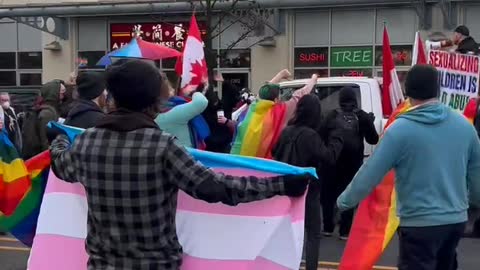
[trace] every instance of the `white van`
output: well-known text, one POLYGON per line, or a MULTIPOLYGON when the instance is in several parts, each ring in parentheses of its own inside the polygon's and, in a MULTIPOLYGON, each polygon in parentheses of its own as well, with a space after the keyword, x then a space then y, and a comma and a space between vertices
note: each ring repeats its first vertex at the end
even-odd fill
MULTIPOLYGON (((375 126, 379 135, 382 130, 387 120, 383 118, 383 114, 381 102, 381 89, 379 81, 377 79, 364 77, 331 77, 327 78, 319 78, 314 90, 320 99, 322 107, 322 114, 326 115, 331 111, 339 107, 339 93, 340 89, 346 86, 349 86, 356 90, 358 103, 360 108, 367 112, 373 112, 375 116, 375 126)), ((281 100, 288 100, 294 91, 304 86, 309 80, 307 79, 298 80, 288 81, 280 83, 281 89, 281 100)), ((365 158, 372 154, 373 148, 371 145, 365 144, 365 158)))

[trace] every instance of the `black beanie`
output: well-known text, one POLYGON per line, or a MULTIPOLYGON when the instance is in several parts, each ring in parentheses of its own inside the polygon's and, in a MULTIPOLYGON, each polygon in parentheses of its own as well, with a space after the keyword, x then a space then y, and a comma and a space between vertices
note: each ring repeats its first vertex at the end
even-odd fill
POLYGON ((162 80, 161 75, 157 68, 151 64, 141 60, 133 60, 119 65, 113 65, 107 70, 106 75, 107 89, 112 95, 118 108, 122 108, 139 112, 144 110, 157 102, 160 96, 162 80))
POLYGON ((439 83, 438 71, 433 66, 427 65, 416 65, 411 68, 407 75, 406 82, 405 81, 406 94, 408 97, 419 100, 425 100, 439 97, 440 88, 439 83))
POLYGON ((453 31, 467 37, 471 35, 470 34, 469 30, 466 26, 462 25, 459 26, 453 31))
POLYGON ((81 72, 76 79, 77 91, 79 97, 88 100, 92 100, 100 96, 104 91, 106 87, 105 84, 105 80, 104 75, 99 72, 81 72))

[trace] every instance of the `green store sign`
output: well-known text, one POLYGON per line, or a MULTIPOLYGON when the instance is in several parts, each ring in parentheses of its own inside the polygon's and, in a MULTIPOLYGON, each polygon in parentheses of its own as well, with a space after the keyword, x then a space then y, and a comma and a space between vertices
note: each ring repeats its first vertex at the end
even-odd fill
POLYGON ((369 67, 373 66, 373 47, 332 47, 330 50, 330 62, 331 60, 330 67, 369 67))

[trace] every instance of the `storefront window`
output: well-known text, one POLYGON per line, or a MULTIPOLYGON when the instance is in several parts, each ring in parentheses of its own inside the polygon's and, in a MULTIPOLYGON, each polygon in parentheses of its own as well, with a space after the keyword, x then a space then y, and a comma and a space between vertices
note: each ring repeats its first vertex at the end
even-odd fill
POLYGON ((330 53, 330 67, 364 67, 373 65, 373 47, 332 47, 330 53))
POLYGON ((18 63, 19 69, 41 69, 42 67, 42 53, 40 52, 19 52, 18 55, 18 63))
POLYGON ((16 84, 16 72, 14 71, 0 71, 0 86, 15 86, 16 84))
POLYGON ((0 69, 14 69, 16 68, 15 53, 5 52, 1 52, 0 55, 0 69))
POLYGON ((78 60, 78 65, 80 69, 100 69, 105 67, 103 66, 98 66, 97 64, 100 59, 107 54, 106 53, 105 51, 85 51, 83 52, 79 52, 77 62, 78 60))
POLYGON ((21 73, 20 76, 20 85, 23 86, 34 86, 41 85, 42 83, 42 74, 40 73, 21 73))
POLYGON ((328 53, 328 47, 322 47, 318 48, 312 47, 307 48, 295 48, 295 54, 294 63, 295 67, 328 67, 328 60, 329 62, 328 53))
MULTIPOLYGON (((396 66, 411 66, 412 64, 412 54, 413 46, 411 45, 394 45, 390 47, 392 52, 394 62, 396 66)), ((375 59, 375 65, 378 66, 382 66, 383 64, 383 51, 382 46, 377 46, 376 48, 375 59)))
POLYGON ((314 74, 317 74, 319 78, 320 77, 328 77, 328 69, 295 69, 294 74, 294 78, 297 79, 306 79, 311 77, 313 73, 314 74))
POLYGON ((221 60, 220 65, 222 68, 250 68, 251 64, 251 54, 249 49, 231 49, 226 52, 223 50, 219 53, 223 56, 221 60))
POLYGON ((343 77, 347 76, 352 77, 372 77, 373 71, 372 73, 372 69, 332 69, 330 73, 331 73, 330 76, 333 77, 343 77))

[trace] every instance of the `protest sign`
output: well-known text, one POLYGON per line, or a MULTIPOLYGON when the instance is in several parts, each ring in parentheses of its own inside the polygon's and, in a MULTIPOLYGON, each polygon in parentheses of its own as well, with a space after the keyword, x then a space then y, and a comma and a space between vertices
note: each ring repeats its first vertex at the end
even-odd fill
POLYGON ((440 93, 440 101, 445 104, 454 109, 463 112, 470 99, 477 97, 479 89, 479 77, 480 57, 472 55, 454 53, 442 51, 432 50, 429 54, 428 60, 430 64, 436 67, 439 73, 440 93))

